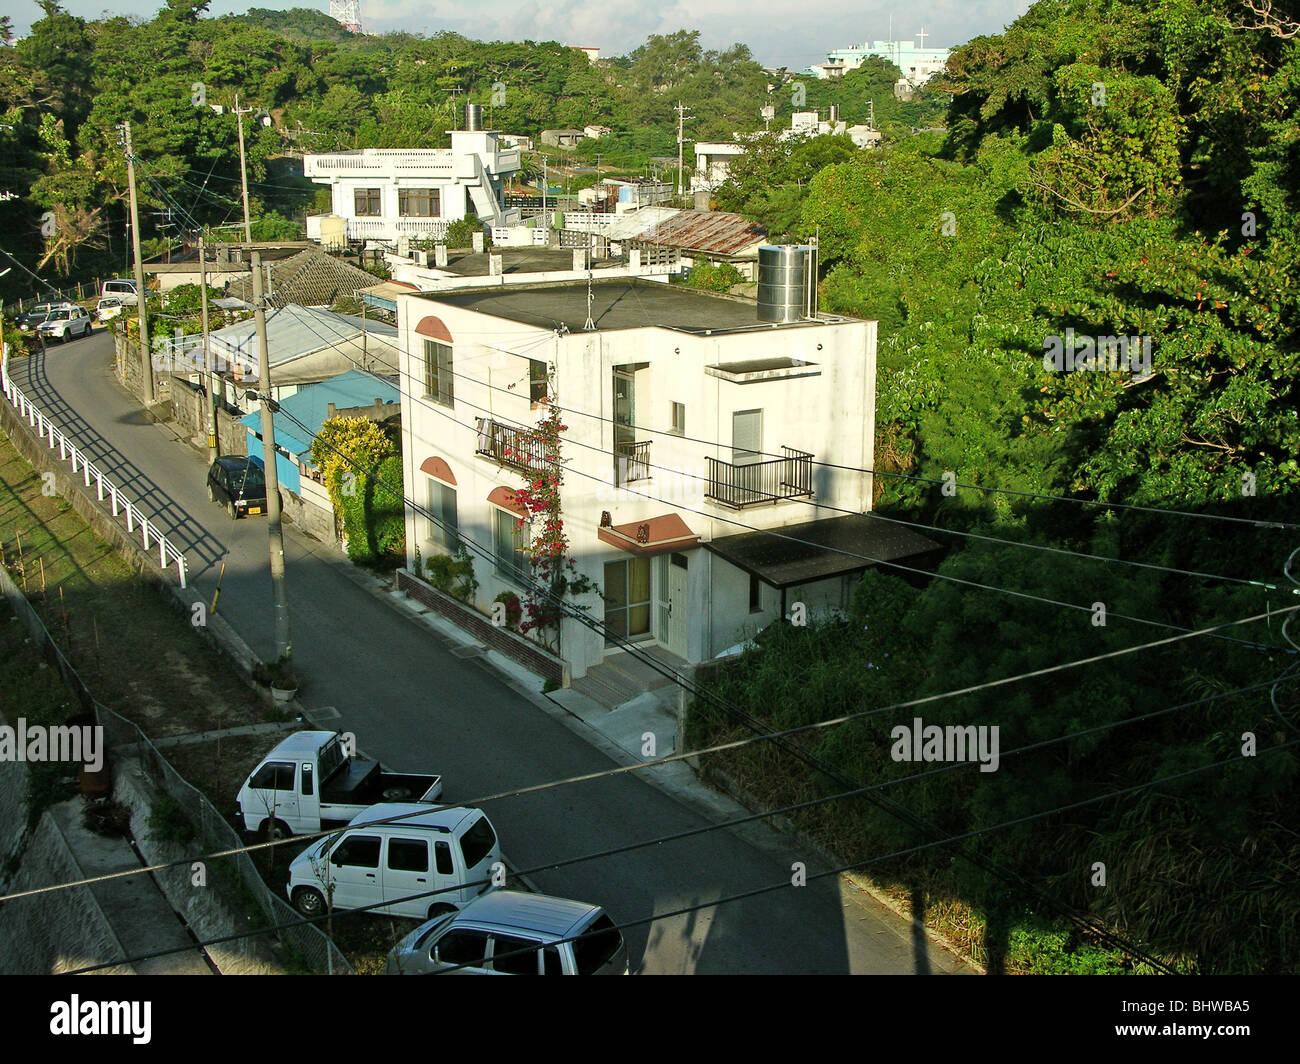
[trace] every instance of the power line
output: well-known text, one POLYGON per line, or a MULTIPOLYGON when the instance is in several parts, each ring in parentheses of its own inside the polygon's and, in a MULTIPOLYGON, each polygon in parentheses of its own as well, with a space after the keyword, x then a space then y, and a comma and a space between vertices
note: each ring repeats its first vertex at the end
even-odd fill
MULTIPOLYGON (((806 883, 864 868, 874 864, 975 837, 1100 802, 1239 762, 1243 759, 1238 756, 1062 806, 1055 807, 988 827, 930 842, 807 876, 806 883)), ((187 945, 88 966, 61 974, 73 975, 156 958, 245 938, 312 924, 338 917, 368 912, 395 904, 432 897, 468 886, 483 886, 492 883, 489 879, 421 892, 394 899, 298 919, 264 928, 203 940, 187 945)), ((641 919, 614 925, 621 930, 792 887, 789 881, 782 882, 641 919)), ((530 875, 564 866, 658 843, 664 840, 651 840, 645 843, 631 845, 516 872, 516 876, 530 875)), ((1137 949, 1130 954, 1169 974, 1176 974, 1160 961, 1137 949)), ((1300 744, 1299 739, 1265 748, 1258 753, 1268 753, 1300 744)), ((804 804, 819 804, 843 799, 846 795, 839 794, 804 804)), ((779 814, 774 811, 745 819, 756 819, 779 814)), ((572 941, 588 936, 580 935, 558 941, 572 941)), ((531 950, 518 950, 501 955, 506 956, 531 950)), ((700 833, 698 829, 681 835, 700 833)))
MULTIPOLYGON (((939 486, 950 484, 954 487, 1040 500, 1152 513, 1164 516, 1179 516, 1246 524, 1254 527, 1287 530, 1300 530, 1299 523, 1261 520, 1121 503, 1061 496, 952 481, 828 462, 814 458, 810 464, 825 468, 919 482, 939 486)), ((580 415, 599 421, 614 424, 614 418, 574 408, 567 408, 580 415)), ((713 447, 723 446, 718 443, 683 434, 679 436, 674 434, 674 438, 713 447)), ((634 424, 624 426, 636 431, 664 435, 663 431, 634 424)), ((752 453, 772 458, 784 458, 784 455, 759 450, 752 453)), ((509 354, 517 353, 503 348, 493 348, 509 354)))
MULTIPOLYGON (((1073 556, 1081 559, 1118 564, 1176 574, 1278 590, 1276 585, 1250 579, 1167 566, 1004 538, 885 516, 873 510, 869 512, 873 518, 890 523, 1009 546, 1073 556)), ((857 516, 863 512, 801 497, 791 500, 816 508, 857 516)), ((451 375, 488 389, 511 395, 517 395, 510 389, 493 385, 482 379, 450 369, 451 375)), ((644 466, 698 481, 709 481, 707 476, 646 461, 644 466)), ((545 337, 517 352, 485 344, 481 346, 522 358, 528 358, 526 352, 551 342, 554 337, 545 337)), ((604 422, 615 423, 612 419, 577 408, 566 406, 563 410, 604 422)), ((684 436, 674 436, 678 439, 686 439, 723 450, 726 446, 717 441, 706 441, 684 436)), ((616 454, 594 445, 571 439, 576 445, 612 456, 616 454)), ((778 501, 786 498, 754 489, 752 494, 773 501, 778 501)), ((377 359, 380 365, 402 375, 401 369, 377 359)), ((865 469, 854 469, 853 471, 875 475, 873 471, 865 469)), ((645 430, 662 437, 665 433, 654 430, 645 430)), ((417 383, 415 376, 408 372, 406 376, 417 383)), ((476 409, 492 412, 469 402, 476 409)), ((417 397, 412 393, 413 402, 417 397)), ((841 469, 852 468, 835 466, 841 469)))
MULTIPOLYGON (((634 645, 628 640, 616 637, 633 656, 701 699, 710 703, 758 734, 770 733, 771 729, 760 721, 709 692, 701 690, 672 670, 666 670, 651 658, 632 649, 634 645)), ((1095 929, 1090 921, 1018 874, 963 849, 961 855, 985 871, 1010 884, 1014 880, 1024 889, 1036 895, 1065 914, 1075 925, 1095 929)), ((872 799, 879 808, 907 822, 916 830, 933 831, 933 826, 905 808, 885 799, 872 799)), ((852 784, 856 782, 838 773, 820 759, 809 755, 781 740, 778 745, 787 752, 833 779, 852 784)), ((562 598, 547 594, 548 598, 557 601, 559 610, 609 639, 611 633, 604 622, 596 622, 583 612, 565 608, 562 598)), ((404 493, 388 488, 393 494, 421 513, 424 509, 404 499, 404 493)), ((1177 642, 1185 636, 1170 638, 1168 642, 1177 642)), ((1292 612, 1300 607, 1292 607, 1280 612, 1292 612)), ((471 540, 467 541, 478 550, 482 550, 471 540)), ((435 519, 440 527, 446 528, 440 520, 435 519)))
MULTIPOLYGON (((700 516, 816 549, 899 570, 928 579, 935 579, 1033 601, 1047 605, 1095 614, 1093 605, 1065 602, 1033 594, 969 580, 949 574, 920 569, 895 561, 877 558, 841 548, 807 541, 772 528, 761 528, 733 518, 711 513, 678 502, 674 507, 700 516)), ((1187 627, 1107 610, 1107 616, 1177 631, 1188 631, 1187 627)), ((473 428, 438 406, 428 402, 413 391, 409 394, 412 401, 466 429, 473 428)), ((1260 650, 1271 651, 1279 648, 1221 635, 1224 640, 1260 650)), ((372 360, 419 384, 413 374, 392 365, 375 356, 372 360)), ((574 467, 571 472, 602 484, 606 483, 605 478, 574 467)), ((495 420, 494 412, 462 398, 459 403, 489 415, 495 420)), ((621 484, 620 490, 654 501, 654 496, 621 484)), ((573 440, 579 446, 609 454, 598 446, 573 440)), ((320 339, 329 340, 308 322, 305 326, 320 339)), ((563 463, 552 459, 540 458, 547 464, 567 468, 563 463)))
MULTIPOLYGON (((729 741, 627 765, 465 799, 454 806, 475 808, 497 801, 517 798, 563 787, 633 773, 690 759, 732 752, 759 743, 830 728, 980 690, 991 684, 983 684, 968 689, 928 696, 767 734, 729 741)), ((0 903, 157 872, 173 867, 188 866, 195 860, 208 861, 331 837, 348 828, 333 828, 111 873, 0 895, 0 903)), ((1215 693, 1202 698, 1028 744, 998 754, 1003 759, 1118 728, 1284 683, 1300 682, 1300 674, 1215 693)), ((657 844, 771 817, 786 815, 830 801, 843 799, 969 767, 979 762, 948 762, 938 767, 873 784, 827 798, 816 799, 658 838, 637 846, 657 844)), ((427 814, 428 808, 348 825, 357 828, 397 823, 427 814)), ((1090 663, 1090 659, 1055 668, 1059 669, 1090 663)), ((991 683, 1009 683, 1021 678, 1013 677, 991 683)), ((551 870, 571 861, 539 869, 551 870)), ((612 852, 638 848, 632 845, 612 852)), ((1144 648, 1126 648, 1125 653, 1144 648)), ((442 808, 453 808, 448 802, 442 808)))

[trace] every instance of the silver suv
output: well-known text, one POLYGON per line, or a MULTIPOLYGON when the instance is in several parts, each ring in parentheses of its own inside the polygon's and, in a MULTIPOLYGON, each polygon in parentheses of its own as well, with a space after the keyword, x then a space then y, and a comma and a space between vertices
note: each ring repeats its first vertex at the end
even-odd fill
POLYGON ((385 974, 431 974, 450 969, 450 974, 579 975, 628 973, 628 951, 620 931, 601 907, 556 897, 500 889, 475 899, 458 912, 428 920, 400 941, 387 958, 385 974))
POLYGON ((65 343, 75 336, 85 336, 90 334, 92 330, 91 318, 83 307, 73 304, 69 304, 52 309, 47 317, 37 327, 37 331, 43 336, 59 339, 65 343))

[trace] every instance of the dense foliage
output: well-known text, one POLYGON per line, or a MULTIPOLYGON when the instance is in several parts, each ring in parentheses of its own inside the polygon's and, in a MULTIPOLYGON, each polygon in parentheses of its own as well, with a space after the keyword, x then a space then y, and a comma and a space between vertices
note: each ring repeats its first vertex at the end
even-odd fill
MULTIPOLYGON (((1005 32, 958 48, 949 65, 949 130, 850 155, 815 174, 801 209, 800 233, 820 232, 824 307, 880 321, 875 488, 881 512, 934 525, 949 554, 923 588, 885 570, 864 580, 845 618, 771 630, 715 687, 737 705, 781 728, 985 682, 1295 605, 1282 569, 1296 534, 1266 523, 1295 520, 1300 432, 1296 326, 1299 318, 1300 44, 1294 26, 1255 27, 1245 5, 1227 0, 1042 0, 1005 32), (1093 337, 1096 353, 1122 335, 1150 364, 1108 363, 1061 371, 1046 356, 1065 337, 1093 337), (1222 575, 1235 583, 1064 555, 1061 549, 1222 575), (1105 508, 1098 501, 1250 521, 1239 524, 1105 508), (949 530, 1054 548, 1051 552, 949 534, 949 530), (1035 499, 1024 493, 1071 497, 1091 506, 1035 499)), ((934 838, 976 831, 1202 767, 1210 771, 983 835, 977 850, 1188 971, 1292 971, 1300 969, 1300 905, 1295 894, 1297 763, 1293 751, 1264 752, 1300 731, 1299 702, 1284 688, 1276 710, 1267 685, 1295 661, 1274 620, 829 730, 814 741, 816 754, 852 780, 893 779, 928 767, 891 760, 889 730, 901 722, 1000 725, 1003 758, 998 772, 952 772, 895 788, 894 798, 927 818, 934 838), (1089 729, 1093 734, 1014 758, 1006 750, 1089 729), (1119 728, 1125 718, 1186 707, 1119 728), (1109 870, 1105 887, 1094 883, 1095 862, 1109 870)), ((874 869, 935 906, 972 905, 981 931, 971 944, 997 968, 1089 971, 1127 964, 1113 951, 1105 962, 1077 937, 1058 950, 1048 906, 941 850, 874 869)), ((838 804, 811 826, 851 855, 915 846, 919 833, 862 801, 838 804)), ((822 775, 757 752, 728 760, 750 785, 776 801, 843 789, 822 775)), ((738 729, 726 713, 698 704, 691 728, 700 742, 738 729)))

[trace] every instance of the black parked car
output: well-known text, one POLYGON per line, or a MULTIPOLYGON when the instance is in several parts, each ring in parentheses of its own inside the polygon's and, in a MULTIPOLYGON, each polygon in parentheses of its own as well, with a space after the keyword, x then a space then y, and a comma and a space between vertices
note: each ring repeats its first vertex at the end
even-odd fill
POLYGON ((259 458, 233 455, 219 457, 210 468, 207 480, 208 492, 210 501, 222 503, 231 517, 237 519, 242 514, 259 514, 267 512, 267 489, 263 465, 259 458))
POLYGON ((51 316, 58 304, 52 303, 39 303, 16 319, 16 323, 20 332, 27 334, 35 334, 38 326, 44 322, 51 316))

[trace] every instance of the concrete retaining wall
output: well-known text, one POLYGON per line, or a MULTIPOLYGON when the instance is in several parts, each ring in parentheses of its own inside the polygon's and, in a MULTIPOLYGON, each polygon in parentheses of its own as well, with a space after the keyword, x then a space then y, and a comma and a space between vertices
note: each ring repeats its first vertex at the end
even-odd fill
MULTIPOLYGON (((206 450, 210 426, 207 413, 205 394, 186 379, 173 377, 170 389, 173 417, 180 433, 187 436, 194 447, 206 450)), ((238 412, 232 413, 226 409, 218 409, 219 450, 222 455, 246 455, 248 437, 247 428, 237 420, 238 412)))
MULTIPOLYGON (((249 915, 229 904, 224 897, 224 889, 217 881, 212 867, 217 862, 208 862, 201 870, 203 883, 195 884, 195 871, 190 864, 173 866, 152 875, 172 908, 182 915, 196 937, 202 940, 222 937, 251 926, 249 915)), ((127 759, 114 763, 114 799, 130 810, 132 836, 144 860, 150 865, 199 856, 200 850, 194 842, 185 847, 155 838, 149 826, 149 818, 161 794, 138 761, 127 759)), ((266 946, 266 936, 251 936, 207 947, 207 953, 222 974, 283 974, 285 970, 266 946)), ((259 913, 258 926, 266 923, 259 913)))
MULTIPOLYGON (((60 973, 126 954, 89 888, 81 887, 5 902, 0 908, 0 971, 7 975, 43 975, 60 973)), ((23 848, 28 813, 25 798, 28 772, 24 763, 0 762, 0 838, 6 857, 21 852, 22 860, 11 880, 0 875, 0 892, 16 892, 85 878, 51 814, 44 812, 23 848)), ((101 974, 132 974, 130 965, 103 969, 101 974)))

